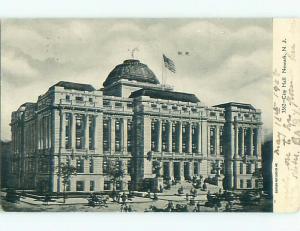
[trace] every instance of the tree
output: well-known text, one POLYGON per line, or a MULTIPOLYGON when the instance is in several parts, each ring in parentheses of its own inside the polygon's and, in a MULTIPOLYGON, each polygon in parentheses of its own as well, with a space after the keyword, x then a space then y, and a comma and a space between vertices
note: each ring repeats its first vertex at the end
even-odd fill
POLYGON ((73 175, 77 175, 77 171, 76 167, 73 166, 65 163, 63 163, 58 166, 58 176, 62 178, 63 188, 63 201, 65 204, 66 198, 66 185, 70 182, 71 178, 73 175))
POLYGON ((125 170, 123 162, 119 160, 111 159, 107 161, 108 165, 108 174, 110 177, 111 181, 113 184, 113 190, 115 193, 116 189, 116 185, 117 181, 118 181, 123 178, 125 174, 125 170))

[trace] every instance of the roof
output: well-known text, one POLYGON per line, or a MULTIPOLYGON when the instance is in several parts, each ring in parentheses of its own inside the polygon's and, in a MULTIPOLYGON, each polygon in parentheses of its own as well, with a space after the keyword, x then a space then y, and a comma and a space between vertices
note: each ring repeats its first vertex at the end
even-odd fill
POLYGON ((145 89, 141 89, 134 92, 133 91, 129 97, 130 98, 134 98, 142 96, 148 96, 151 98, 169 100, 186 102, 190 102, 195 103, 200 102, 198 98, 193 94, 184 93, 180 92, 176 92, 163 90, 145 89))
POLYGON ((215 107, 220 107, 224 108, 233 106, 236 107, 244 109, 248 109, 255 110, 255 108, 250 104, 241 103, 235 102, 231 102, 222 104, 212 106, 215 107))
POLYGON ((64 89, 71 89, 81 91, 89 91, 89 92, 97 90, 91 85, 87 84, 84 84, 78 83, 63 81, 61 81, 57 83, 48 89, 50 89, 54 87, 55 86, 64 87, 64 89))
POLYGON ((140 82, 150 83, 155 84, 159 84, 159 81, 155 75, 150 68, 146 65, 142 63, 138 60, 132 59, 128 59, 130 60, 126 60, 121 64, 117 65, 109 74, 105 81, 104 80, 103 86, 105 87, 118 81, 121 79, 134 80, 140 82))

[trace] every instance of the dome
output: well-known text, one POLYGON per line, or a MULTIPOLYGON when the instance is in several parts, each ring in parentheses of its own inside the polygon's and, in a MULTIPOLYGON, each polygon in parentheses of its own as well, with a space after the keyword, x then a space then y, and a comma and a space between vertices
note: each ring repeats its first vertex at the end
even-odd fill
POLYGON ((138 82, 150 83, 155 84, 159 84, 159 82, 157 78, 153 72, 148 68, 148 66, 142 63, 138 60, 130 59, 131 60, 126 60, 121 64, 117 65, 109 74, 106 80, 104 81, 103 86, 105 87, 121 79, 134 80, 138 82))

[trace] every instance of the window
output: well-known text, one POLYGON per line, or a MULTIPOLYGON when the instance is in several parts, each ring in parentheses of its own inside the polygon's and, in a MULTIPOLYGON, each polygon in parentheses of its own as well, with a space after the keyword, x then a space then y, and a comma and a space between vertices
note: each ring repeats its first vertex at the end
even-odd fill
POLYGON ((168 108, 168 106, 166 105, 162 105, 162 109, 167 110, 168 108))
POLYGON ((220 126, 219 135, 220 145, 219 149, 220 147, 220 155, 224 155, 223 144, 224 146, 224 127, 222 126, 220 126))
POLYGON ((84 191, 84 181, 76 181, 76 191, 84 191))
POLYGON ((189 137, 189 125, 186 123, 185 122, 182 126, 182 152, 188 153, 189 144, 188 143, 189 139, 188 141, 189 137))
POLYGON ((215 153, 216 155, 216 128, 215 126, 211 126, 210 129, 210 154, 214 155, 215 153))
POLYGON ((176 146, 177 132, 177 126, 175 122, 173 122, 172 125, 172 152, 176 152, 177 150, 176 146))
POLYGON ((178 107, 176 106, 172 106, 173 111, 174 110, 178 110, 178 107))
POLYGON ((104 174, 108 174, 109 170, 108 162, 109 161, 105 160, 103 162, 103 172, 104 174))
POLYGON ((89 102, 93 102, 93 98, 89 98, 89 102))
POLYGON ((210 116, 214 117, 215 115, 216 117, 216 113, 214 112, 210 112, 210 116))
POLYGON ((168 151, 168 131, 167 124, 166 122, 162 122, 162 134, 161 138, 162 142, 162 151, 168 151))
POLYGON ((241 189, 244 188, 243 182, 244 184, 243 180, 240 180, 240 187, 241 189))
POLYGON ((95 187, 95 182, 94 181, 90 181, 90 191, 94 191, 95 187))
POLYGON ((194 175, 199 175, 199 162, 194 162, 194 175))
POLYGON ((238 153, 241 157, 242 155, 244 150, 243 149, 243 142, 244 130, 241 126, 239 129, 238 127, 238 153))
POLYGON ((127 123, 127 151, 130 152, 132 151, 132 121, 128 120, 127 123))
POLYGON ((83 115, 81 114, 77 115, 76 116, 76 149, 82 149, 83 147, 83 140, 84 132, 83 115))
POLYGON ((121 120, 116 120, 115 123, 115 151, 116 151, 120 152, 121 150, 121 138, 122 134, 121 134, 122 132, 121 127, 122 123, 121 120))
POLYGON ((240 163, 240 174, 243 174, 243 163, 240 163))
POLYGON ((152 109, 153 108, 157 108, 157 105, 155 104, 151 104, 152 109))
POLYGON ((252 188, 252 182, 249 178, 247 181, 247 188, 252 188))
POLYGON ((70 95, 66 95, 66 101, 70 101, 70 95))
POLYGON ((109 119, 105 118, 104 120, 103 118, 103 151, 109 151, 110 147, 109 140, 110 140, 109 125, 109 121, 110 123, 109 119))
POLYGON ((133 104, 132 103, 128 103, 127 106, 128 108, 132 108, 133 106, 133 104))
POLYGON ((84 159, 77 159, 76 162, 76 167, 77 173, 84 173, 84 159))
POLYGON ((72 120, 71 122, 72 117, 71 113, 66 113, 65 116, 65 147, 66 149, 70 149, 71 147, 71 124, 72 120))
POLYGON ((91 159, 89 165, 89 171, 90 173, 94 173, 94 161, 95 160, 91 159))
POLYGON ((251 168, 251 163, 249 163, 248 165, 247 163, 246 174, 251 174, 252 173, 251 168))
POLYGON ((103 106, 110 106, 111 105, 110 101, 106 100, 103 101, 103 106))
POLYGON ((66 191, 71 191, 71 183, 69 179, 66 183, 66 191))
POLYGON ((199 131, 200 127, 196 127, 195 125, 192 125, 192 153, 197 153, 198 147, 198 142, 199 138, 198 140, 199 131))
POLYGON ((104 181, 104 190, 109 190, 111 189, 110 185, 111 187, 110 182, 111 181, 104 181))
POLYGON ((120 107, 118 108, 122 107, 122 103, 118 102, 116 102, 115 105, 115 107, 120 107))
POLYGON ((94 135, 95 137, 95 117, 93 116, 89 116, 88 119, 89 119, 88 123, 89 131, 89 148, 90 150, 94 150, 95 149, 94 145, 95 141, 94 135))
POLYGON ((77 96, 75 98, 76 101, 83 101, 83 97, 77 96))
POLYGON ((158 132, 157 132, 159 124, 158 123, 160 122, 153 120, 151 122, 151 151, 157 151, 158 147, 157 144, 157 140, 158 132))

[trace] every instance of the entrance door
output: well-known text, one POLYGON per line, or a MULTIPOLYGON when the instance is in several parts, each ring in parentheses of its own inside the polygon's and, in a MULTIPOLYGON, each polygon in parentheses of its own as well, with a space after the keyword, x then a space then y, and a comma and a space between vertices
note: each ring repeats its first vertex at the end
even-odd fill
POLYGON ((175 180, 180 180, 181 176, 180 171, 180 162, 174 162, 174 176, 175 180))

